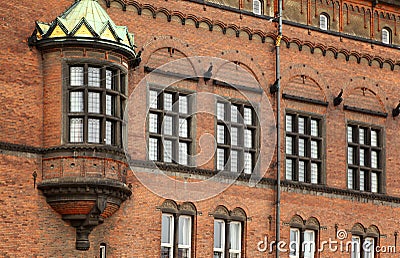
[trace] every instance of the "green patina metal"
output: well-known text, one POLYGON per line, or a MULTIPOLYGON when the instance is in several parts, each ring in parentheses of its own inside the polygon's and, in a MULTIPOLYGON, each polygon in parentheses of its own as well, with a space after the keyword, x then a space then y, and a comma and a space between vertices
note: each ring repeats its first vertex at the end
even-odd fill
POLYGON ((127 26, 118 26, 112 21, 110 17, 97 0, 77 0, 63 13, 50 23, 36 22, 36 29, 33 36, 36 43, 46 39, 53 39, 58 41, 62 38, 74 38, 99 39, 108 41, 112 41, 115 43, 124 45, 124 47, 132 50, 133 51, 135 47, 134 42, 134 35, 128 31, 127 26))

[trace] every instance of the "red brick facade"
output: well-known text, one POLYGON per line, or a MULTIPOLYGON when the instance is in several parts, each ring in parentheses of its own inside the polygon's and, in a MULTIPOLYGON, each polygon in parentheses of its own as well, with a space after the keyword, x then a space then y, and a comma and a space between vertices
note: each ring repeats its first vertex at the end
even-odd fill
MULTIPOLYGON (((147 101, 145 89, 135 90, 140 81, 149 73, 146 69, 153 68, 184 57, 209 56, 234 62, 255 77, 268 100, 276 117, 276 96, 270 93, 270 87, 275 81, 275 55, 276 23, 268 20, 275 13, 276 1, 264 1, 264 17, 251 14, 251 0, 227 1, 228 7, 209 2, 168 0, 146 1, 98 0, 116 25, 125 25, 135 36, 136 51, 142 51, 140 65, 128 72, 128 93, 136 93, 135 109, 131 114, 140 122, 131 126, 132 132, 139 140, 130 143, 129 149, 136 163, 129 170, 122 149, 102 148, 97 152, 91 149, 77 148, 75 153, 64 149, 66 142, 65 97, 63 71, 67 59, 96 60, 124 66, 128 58, 115 52, 83 47, 65 48, 61 46, 50 51, 42 51, 28 44, 28 39, 35 27, 35 21, 51 22, 72 4, 72 0, 53 1, 45 3, 37 0, 25 1, 8 0, 0 5, 0 68, 0 204, 0 257, 99 257, 100 242, 107 244, 107 257, 160 257, 161 233, 161 218, 165 197, 157 195, 139 181, 135 174, 151 169, 146 165, 148 133, 144 127, 147 101), (48 204, 42 191, 34 187, 47 180, 72 177, 95 178, 99 177, 125 182, 133 194, 120 205, 109 202, 101 215, 105 221, 93 229, 89 237, 91 245, 88 251, 75 250, 75 230, 59 214, 82 214, 91 210, 95 202, 91 200, 72 203, 48 204), (34 186, 33 172, 37 173, 34 186)), ((305 221, 318 221, 317 248, 322 247, 322 241, 336 240, 337 230, 346 230, 350 241, 354 225, 361 223, 367 230, 376 227, 379 231, 379 237, 375 238, 380 247, 398 245, 399 220, 396 215, 400 210, 400 164, 398 160, 400 141, 398 134, 400 117, 392 117, 392 110, 399 104, 400 94, 397 88, 400 62, 398 26, 399 6, 379 1, 376 6, 369 1, 323 3, 311 1, 285 0, 283 34, 281 45, 281 94, 300 97, 296 99, 282 97, 280 120, 282 125, 281 132, 281 241, 289 242, 292 219, 297 215, 305 221), (285 180, 285 114, 289 111, 316 115, 322 118, 323 129, 322 166, 323 182, 319 184, 302 183, 285 180), (347 189, 347 125, 348 121, 380 127, 382 132, 382 175, 380 194, 347 189), (318 16, 323 10, 331 16, 331 30, 327 32, 318 29, 318 16), (391 27, 393 44, 385 45, 380 42, 381 29, 386 26, 391 27), (334 107, 333 100, 343 88, 343 102, 334 107)), ((228 211, 243 210, 246 216, 243 226, 241 257, 275 257, 259 250, 258 245, 267 236, 269 241, 275 240, 276 188, 276 150, 268 147, 261 155, 264 178, 254 186, 243 177, 219 194, 205 200, 190 202, 196 210, 192 220, 191 257, 213 257, 214 225, 214 213, 218 206, 224 206, 228 211), (268 152, 273 152, 272 161, 268 162, 268 152)), ((185 169, 166 166, 167 174, 176 180, 193 182, 209 179, 215 169, 216 159, 204 160, 199 156, 197 169, 185 169)), ((243 98, 236 90, 202 79, 182 81, 173 86, 193 92, 208 92, 235 99, 243 98)), ((200 147, 201 137, 207 133, 215 136, 215 119, 208 114, 196 114, 194 147, 197 152, 209 153, 215 150, 209 141, 200 147)), ((332 252, 327 248, 321 253, 316 252, 315 257, 350 257, 350 253, 338 251, 332 252)), ((273 138, 262 138, 258 144, 275 147, 273 138)), ((257 102, 261 94, 253 92, 247 94, 251 101, 257 102)), ((374 257, 398 257, 393 253, 376 253, 374 257)), ((260 130, 274 130, 273 123, 260 130)), ((186 202, 173 200, 181 208, 186 202)), ((215 103, 201 103, 196 106, 211 106, 215 103)), ((288 253, 281 253, 281 257, 289 257, 288 253)))

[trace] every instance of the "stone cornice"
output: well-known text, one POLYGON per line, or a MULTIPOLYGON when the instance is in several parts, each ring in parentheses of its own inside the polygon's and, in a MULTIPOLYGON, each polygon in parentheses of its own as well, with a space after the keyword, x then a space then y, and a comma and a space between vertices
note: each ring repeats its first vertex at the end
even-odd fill
MULTIPOLYGON (((225 36, 228 29, 233 30, 238 38, 242 33, 246 34, 249 40, 254 40, 257 38, 262 44, 267 41, 272 43, 276 41, 277 33, 264 31, 257 28, 252 28, 235 24, 227 24, 219 20, 212 20, 206 17, 201 17, 196 15, 173 10, 169 10, 163 7, 157 7, 151 4, 143 4, 133 0, 132 2, 121 4, 123 10, 126 10, 126 6, 130 5, 136 8, 138 16, 145 10, 151 12, 153 18, 158 18, 166 17, 166 22, 171 22, 173 17, 179 19, 182 25, 186 25, 186 20, 192 20, 198 29, 203 22, 209 29, 209 31, 214 31, 214 27, 219 27, 225 36)), ((369 54, 350 50, 344 48, 340 49, 334 46, 325 45, 320 43, 306 41, 295 38, 290 38, 284 35, 282 39, 288 49, 293 45, 296 45, 299 51, 302 51, 304 46, 308 46, 312 55, 318 49, 321 51, 323 56, 326 56, 327 52, 331 52, 336 59, 340 54, 344 56, 347 62, 351 58, 355 58, 359 64, 363 59, 371 66, 375 61, 381 69, 387 65, 393 71, 396 65, 400 67, 400 60, 394 60, 390 58, 385 58, 377 55, 373 56, 369 54)), ((378 45, 394 49, 400 49, 399 45, 388 45, 376 40, 368 39, 339 32, 329 31, 324 31, 315 27, 285 20, 282 22, 288 25, 328 34, 333 36, 345 38, 362 42, 367 44, 378 45)), ((274 18, 273 17, 261 15, 256 15, 250 12, 199 0, 186 0, 188 1, 212 7, 259 18, 268 21, 274 18)))
POLYGON ((80 145, 64 145, 46 148, 35 147, 29 145, 17 144, 4 142, 0 142, 0 150, 7 151, 16 152, 20 152, 33 154, 44 155, 50 155, 58 153, 69 152, 73 152, 78 153, 85 152, 92 153, 92 152, 113 154, 114 155, 122 157, 126 157, 123 149, 111 146, 101 146, 84 144, 80 145))

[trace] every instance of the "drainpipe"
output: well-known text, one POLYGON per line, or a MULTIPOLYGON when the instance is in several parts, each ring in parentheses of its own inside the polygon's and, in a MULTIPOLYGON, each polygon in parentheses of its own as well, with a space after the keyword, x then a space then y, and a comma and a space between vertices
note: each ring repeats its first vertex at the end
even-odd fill
POLYGON ((278 35, 276 41, 276 70, 277 90, 276 94, 277 102, 277 176, 276 180, 277 184, 276 191, 276 234, 276 258, 278 258, 280 252, 278 246, 280 239, 280 212, 281 190, 280 181, 281 175, 281 119, 280 115, 281 103, 281 93, 280 88, 281 84, 280 65, 280 44, 282 37, 282 0, 278 0, 278 11, 277 15, 278 21, 278 35))

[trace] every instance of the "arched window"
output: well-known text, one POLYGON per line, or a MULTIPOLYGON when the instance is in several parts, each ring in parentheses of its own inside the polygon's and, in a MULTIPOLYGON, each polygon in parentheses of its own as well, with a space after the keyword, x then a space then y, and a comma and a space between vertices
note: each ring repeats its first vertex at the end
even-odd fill
POLYGON ((192 255, 192 241, 194 233, 195 217, 197 212, 195 207, 192 203, 186 202, 179 205, 171 200, 166 200, 160 208, 162 212, 161 223, 161 258, 186 257, 190 258, 192 255), (177 251, 177 254, 173 253, 177 251))
POLYGON ((316 250, 318 250, 318 236, 320 228, 320 224, 316 218, 312 217, 305 221, 298 215, 295 215, 290 222, 290 233, 289 237, 290 241, 289 249, 290 247, 289 258, 296 258, 303 257, 314 258, 316 255, 316 250))
POLYGON ((320 29, 324 30, 328 30, 329 28, 329 16, 325 13, 321 13, 320 16, 320 29))
POLYGON ((262 6, 261 1, 257 0, 253 0, 253 13, 256 14, 261 15, 262 13, 262 6))
POLYGON ((382 31, 382 43, 389 44, 391 44, 391 30, 388 28, 383 28, 382 31))
POLYGON ((246 219, 247 217, 245 212, 240 208, 236 208, 232 211, 228 211, 225 206, 218 206, 213 215, 214 217, 214 258, 231 257, 239 258, 243 256, 242 255, 243 239, 246 219))
POLYGON ((349 241, 347 248, 351 247, 351 257, 354 258, 364 257, 365 258, 371 258, 375 257, 375 248, 379 243, 379 237, 380 235, 379 230, 376 226, 372 225, 369 228, 365 229, 363 225, 359 223, 356 223, 351 230, 352 235, 351 240, 351 244, 349 241))

